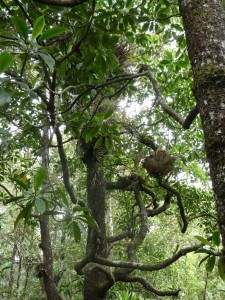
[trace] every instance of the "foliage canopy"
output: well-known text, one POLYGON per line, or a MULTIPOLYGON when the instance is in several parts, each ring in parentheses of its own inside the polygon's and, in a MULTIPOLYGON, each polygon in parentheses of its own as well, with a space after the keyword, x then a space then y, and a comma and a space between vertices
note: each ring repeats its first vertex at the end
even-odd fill
MULTIPOLYGON (((73 299, 84 286, 84 299, 88 299, 96 289, 100 293, 94 299, 104 299, 106 291, 111 299, 154 299, 155 295, 162 296, 175 296, 179 294, 177 279, 184 264, 190 271, 199 258, 200 264, 206 263, 206 278, 198 284, 185 286, 190 278, 196 280, 190 275, 181 282, 185 299, 196 299, 205 293, 212 294, 211 287, 217 279, 214 267, 217 262, 220 276, 224 281, 224 275, 219 253, 220 239, 217 229, 213 198, 210 188, 208 171, 203 144, 204 140, 192 93, 192 76, 183 27, 177 1, 173 0, 141 1, 137 0, 117 1, 66 1, 59 7, 56 1, 15 1, 5 0, 0 2, 0 73, 0 159, 1 235, 7 256, 1 250, 1 294, 7 299, 41 299, 41 289, 37 278, 42 278, 47 299, 73 299), (200 254, 191 256, 192 262, 187 263, 181 257, 195 251, 200 254), (125 288, 120 282, 131 283, 131 290, 125 288), (150 271, 144 278, 141 271, 150 271), (29 291, 28 284, 32 284, 34 291, 29 291), (166 280, 171 274, 174 279, 166 280), (93 277, 97 282, 92 286, 93 277), (18 269, 14 266, 18 259, 18 269), (73 272, 74 264, 77 275, 73 272)), ((221 291, 214 292, 213 297, 221 297, 221 291)))

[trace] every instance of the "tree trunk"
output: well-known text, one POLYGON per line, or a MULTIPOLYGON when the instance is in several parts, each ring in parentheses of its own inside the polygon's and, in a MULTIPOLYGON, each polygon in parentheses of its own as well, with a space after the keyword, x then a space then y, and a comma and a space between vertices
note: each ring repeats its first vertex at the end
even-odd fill
MULTIPOLYGON (((51 239, 49 229, 49 215, 41 215, 39 218, 41 237, 41 242, 40 247, 43 252, 43 264, 40 264, 37 269, 38 273, 38 277, 43 279, 44 288, 48 300, 60 300, 62 299, 58 293, 54 278, 53 271, 53 256, 52 252, 51 239)), ((42 165, 48 172, 49 156, 49 146, 48 129, 45 127, 43 131, 42 142, 42 165)), ((48 182, 49 178, 48 177, 42 187, 41 195, 44 197, 46 190, 48 186, 48 182)))
POLYGON ((16 242, 14 242, 12 254, 11 259, 11 264, 9 276, 8 288, 8 292, 9 298, 10 298, 13 292, 14 277, 14 273, 15 259, 17 251, 17 246, 16 242))
MULTIPOLYGON (((88 206, 92 212, 92 216, 95 220, 99 229, 99 233, 96 229, 89 226, 88 230, 87 249, 87 254, 91 253, 94 250, 96 254, 102 257, 107 257, 106 227, 105 220, 105 182, 103 166, 104 154, 104 149, 94 149, 90 143, 89 145, 85 145, 84 149, 86 149, 83 161, 87 166, 87 194, 88 206)), ((90 263, 85 266, 84 271, 85 276, 84 285, 84 300, 101 300, 106 299, 106 293, 111 288, 114 283, 114 279, 109 268, 104 267, 94 263, 90 263)))
POLYGON ((193 92, 195 96, 198 108, 200 113, 205 139, 205 148, 210 167, 210 171, 217 208, 218 220, 223 246, 223 255, 222 260, 225 269, 225 20, 224 8, 222 0, 180 0, 180 9, 183 19, 187 42, 188 52, 192 67, 194 80, 194 85, 193 92))

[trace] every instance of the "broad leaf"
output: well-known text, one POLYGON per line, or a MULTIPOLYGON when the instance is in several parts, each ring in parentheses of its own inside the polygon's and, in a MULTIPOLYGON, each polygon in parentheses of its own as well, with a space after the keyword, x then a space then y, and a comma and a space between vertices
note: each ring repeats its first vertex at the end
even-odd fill
POLYGON ((203 249, 199 249, 194 252, 194 253, 198 253, 211 254, 211 251, 208 249, 201 248, 203 249))
POLYGON ((11 262, 8 262, 6 263, 1 266, 1 272, 7 269, 10 269, 11 267, 11 262))
POLYGON ((208 240, 201 236, 196 235, 195 238, 199 240, 199 241, 205 245, 207 245, 211 247, 212 247, 212 245, 208 240))
POLYGON ((10 95, 5 88, 1 87, 0 88, 0 108, 5 106, 10 103, 11 99, 11 96, 10 95))
POLYGON ((212 235, 212 237, 213 243, 217 246, 219 246, 221 242, 220 239, 220 233, 218 231, 214 231, 212 235))
POLYGON ((102 146, 103 142, 103 137, 99 137, 101 138, 98 138, 96 142, 95 141, 94 149, 100 148, 102 146))
POLYGON ((48 66, 51 71, 55 70, 54 69, 55 64, 55 60, 53 58, 49 53, 45 52, 46 53, 40 52, 38 53, 40 56, 48 66))
POLYGON ((29 91, 29 87, 26 83, 19 81, 16 80, 15 83, 19 85, 21 88, 27 90, 25 91, 29 91))
POLYGON ((75 221, 73 221, 72 224, 72 229, 75 240, 77 243, 80 241, 81 237, 81 231, 79 226, 77 222, 75 221))
POLYGON ((109 139, 107 136, 105 139, 106 148, 109 150, 112 149, 113 145, 112 139, 109 139))
POLYGON ((42 33, 39 39, 39 41, 41 41, 49 39, 59 35, 60 34, 64 33, 67 29, 64 27, 58 27, 54 28, 51 28, 42 33))
POLYGON ((84 215, 82 216, 78 216, 78 219, 87 224, 93 228, 97 229, 98 227, 93 217, 89 215, 84 215))
POLYGON ((34 188, 35 192, 38 192, 40 187, 41 187, 45 180, 47 176, 47 171, 44 167, 40 167, 37 171, 37 172, 34 177, 34 188))
POLYGON ((215 256, 210 256, 207 261, 206 266, 206 271, 211 273, 213 271, 215 264, 215 260, 216 262, 215 256))
POLYGON ((0 72, 4 72, 12 65, 13 61, 13 55, 9 53, 5 52, 1 52, 3 53, 0 53, 0 72))
POLYGON ((28 191, 28 185, 20 179, 16 178, 9 178, 14 182, 18 184, 16 185, 18 185, 23 189, 27 191, 28 191))
POLYGON ((46 208, 46 203, 44 199, 37 197, 35 199, 35 206, 39 214, 43 214, 45 212, 46 208))
POLYGON ((22 210, 18 215, 14 223, 14 228, 16 228, 18 224, 21 219, 25 219, 25 222, 30 218, 31 212, 33 206, 33 202, 29 202, 22 210))
POLYGON ((34 25, 32 33, 32 40, 33 40, 39 36, 42 32, 44 28, 45 24, 45 21, 44 16, 40 16, 39 19, 38 17, 34 23, 34 25))
POLYGON ((221 258, 218 260, 218 272, 220 277, 224 282, 225 280, 225 271, 221 258))
POLYGON ((22 37, 26 40, 27 40, 29 31, 28 27, 25 20, 23 19, 25 18, 17 17, 13 17, 12 20, 13 23, 20 35, 22 37))
POLYGON ((211 256, 209 255, 205 256, 199 263, 199 268, 203 263, 204 262, 211 256))

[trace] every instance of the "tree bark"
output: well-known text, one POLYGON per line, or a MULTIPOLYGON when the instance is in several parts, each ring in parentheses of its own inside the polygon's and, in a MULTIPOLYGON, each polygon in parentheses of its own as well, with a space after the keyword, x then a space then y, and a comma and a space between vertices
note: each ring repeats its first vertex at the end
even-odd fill
MULTIPOLYGON (((38 273, 37 276, 43 278, 43 282, 46 295, 48 300, 62 300, 62 299, 57 290, 54 278, 53 271, 53 256, 52 252, 51 239, 49 229, 49 215, 41 215, 39 218, 41 237, 41 242, 40 247, 43 253, 43 264, 39 265, 38 273)), ((49 147, 48 128, 44 127, 43 131, 42 142, 42 165, 48 172, 49 158, 49 147)), ((47 179, 43 185, 41 193, 44 197, 48 183, 49 178, 47 176, 47 179)))
MULTIPOLYGON (((98 226, 98 231, 90 226, 88 227, 87 254, 89 254, 93 251, 93 247, 95 248, 95 252, 99 257, 107 258, 106 226, 105 217, 106 219, 105 210, 105 182, 103 165, 104 155, 104 147, 95 150, 91 143, 84 146, 85 152, 83 160, 87 167, 87 194, 88 206, 91 210, 92 216, 95 220, 98 226)), ((85 276, 84 283, 84 300, 101 300, 106 299, 106 293, 114 285, 114 278, 109 268, 94 263, 90 263, 85 266, 84 271, 85 276)))
POLYGON ((12 254, 11 259, 11 264, 9 276, 8 289, 8 294, 9 298, 10 298, 13 292, 14 277, 14 273, 15 259, 17 251, 18 251, 16 242, 14 242, 12 254))
POLYGON ((205 147, 210 169, 210 173, 212 181, 217 210, 219 228, 222 238, 223 250, 222 261, 225 269, 225 18, 223 0, 180 0, 180 9, 183 19, 187 42, 189 58, 192 66, 194 82, 193 92, 196 99, 198 109, 200 113, 205 139, 205 147))

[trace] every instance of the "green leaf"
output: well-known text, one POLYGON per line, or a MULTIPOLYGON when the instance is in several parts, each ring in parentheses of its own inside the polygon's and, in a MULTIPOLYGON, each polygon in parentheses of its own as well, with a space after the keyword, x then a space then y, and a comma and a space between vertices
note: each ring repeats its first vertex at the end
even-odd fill
POLYGON ((99 126, 94 126, 96 127, 92 127, 84 132, 83 135, 84 137, 85 135, 85 142, 87 143, 92 140, 95 136, 97 136, 98 131, 99 133, 99 126))
POLYGON ((25 222, 30 218, 31 212, 33 206, 33 202, 29 202, 18 215, 14 223, 14 229, 16 228, 20 220, 24 218, 25 220, 25 222))
POLYGON ((24 199, 24 196, 22 195, 20 196, 18 196, 12 197, 4 201, 4 204, 7 204, 18 201, 19 200, 24 199))
POLYGON ((37 210, 39 214, 43 214, 45 212, 46 208, 46 203, 44 199, 37 197, 35 199, 35 205, 37 210))
POLYGON ((54 28, 51 28, 42 33, 39 39, 39 42, 41 42, 41 41, 49 39, 59 35, 63 33, 67 30, 65 27, 58 27, 54 28))
POLYGON ((6 263, 1 266, 1 272, 7 269, 10 269, 11 267, 11 262, 8 262, 6 263))
POLYGON ((56 194, 57 194, 60 200, 62 200, 62 203, 67 207, 69 206, 69 202, 67 198, 67 195, 63 189, 59 188, 56 189, 56 194))
POLYGON ((219 258, 218 263, 218 272, 220 277, 224 282, 225 280, 225 270, 223 265, 222 262, 221 258, 219 258))
POLYGON ((20 35, 22 37, 26 40, 27 40, 29 31, 26 21, 25 22, 24 18, 18 17, 13 17, 12 20, 13 23, 20 35))
POLYGON ((54 58, 48 53, 47 52, 43 53, 44 52, 38 52, 39 55, 44 61, 48 66, 51 71, 53 71, 54 70, 55 62, 54 58))
POLYGON ((44 167, 40 167, 37 171, 37 172, 34 177, 34 188, 35 192, 37 192, 44 182, 47 176, 47 171, 44 167))
POLYGON ((55 215, 53 216, 58 215, 63 215, 63 213, 59 211, 55 211, 49 210, 51 211, 46 211, 45 210, 44 215, 55 215))
POLYGON ((33 40, 39 36, 42 32, 44 28, 45 24, 45 21, 44 16, 40 16, 39 19, 38 17, 34 23, 34 25, 32 33, 32 40, 33 40))
POLYGON ((112 139, 110 139, 106 137, 105 140, 106 147, 108 150, 112 149, 113 145, 112 139))
POLYGON ((211 247, 212 247, 212 245, 208 240, 201 236, 196 235, 195 238, 205 245, 207 245, 211 247))
POLYGON ((80 241, 81 237, 81 231, 79 226, 77 222, 75 221, 73 221, 72 224, 72 229, 75 240, 77 243, 80 241))
POLYGON ((126 3, 126 8, 130 7, 132 4, 133 0, 127 0, 126 3))
POLYGON ((211 251, 208 249, 201 248, 203 249, 199 249, 194 252, 194 253, 198 253, 211 254, 211 251))
POLYGON ((216 262, 215 256, 210 256, 207 261, 206 266, 206 271, 211 273, 213 271, 215 264, 215 260, 216 262))
POLYGON ((99 137, 101 138, 98 138, 96 142, 95 141, 94 149, 97 149, 101 147, 103 143, 103 137, 99 137))
POLYGON ((4 72, 12 65, 13 61, 13 55, 9 53, 5 52, 1 52, 3 53, 0 53, 0 72, 4 72))
POLYGON ((16 80, 15 83, 19 85, 21 88, 27 90, 25 91, 29 91, 30 90, 28 85, 26 83, 19 81, 16 80))
POLYGON ((11 97, 5 88, 1 87, 0 88, 0 108, 5 106, 11 102, 11 97))
POLYGON ((214 244, 217 246, 219 246, 221 242, 220 237, 220 233, 218 231, 214 231, 212 235, 212 239, 214 244))
POLYGON ((110 109, 105 112, 103 114, 104 119, 106 119, 110 117, 110 115, 111 117, 114 112, 114 110, 112 109, 110 109))
POLYGON ((144 25, 142 27, 142 31, 144 32, 148 30, 149 26, 149 22, 148 22, 144 23, 144 25))
POLYGON ((73 211, 74 213, 77 212, 84 212, 90 214, 90 209, 88 207, 84 207, 77 205, 73 207, 73 211))
POLYGON ((97 229, 97 225, 93 217, 89 215, 84 215, 82 216, 78 216, 78 220, 79 219, 93 228, 97 229))
POLYGON ((200 261, 199 266, 200 267, 204 261, 205 262, 210 256, 211 255, 208 255, 206 256, 200 261))
POLYGON ((90 53, 88 53, 84 59, 84 61, 83 66, 86 67, 90 67, 90 66, 94 60, 96 56, 96 53, 94 52, 90 53))
POLYGON ((28 185, 21 180, 17 178, 9 178, 14 182, 15 182, 23 189, 27 191, 28 189, 28 185))

